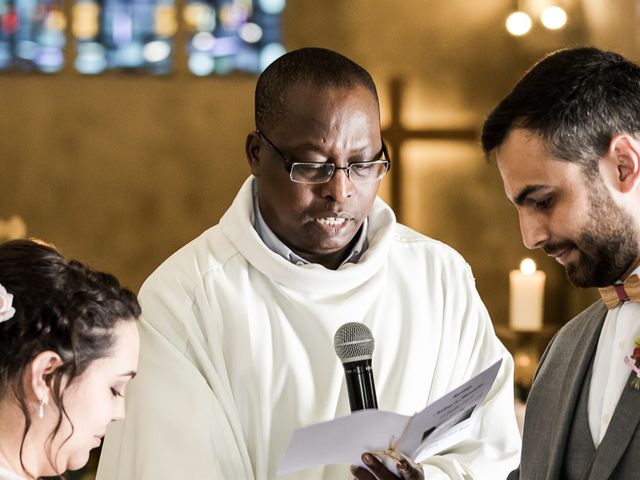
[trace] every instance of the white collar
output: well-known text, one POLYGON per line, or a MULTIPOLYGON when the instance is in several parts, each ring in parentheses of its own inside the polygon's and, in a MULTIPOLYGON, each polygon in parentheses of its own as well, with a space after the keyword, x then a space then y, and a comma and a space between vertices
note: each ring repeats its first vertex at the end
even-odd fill
POLYGON ((395 238, 395 216, 390 207, 377 197, 368 216, 368 226, 366 234, 368 247, 362 254, 358 263, 347 263, 336 270, 328 269, 319 264, 312 264, 297 266, 268 248, 253 226, 254 216, 252 185, 251 176, 244 183, 231 206, 219 221, 218 228, 246 261, 273 281, 298 291, 328 294, 335 294, 357 288, 381 270, 388 257, 389 249, 395 238))

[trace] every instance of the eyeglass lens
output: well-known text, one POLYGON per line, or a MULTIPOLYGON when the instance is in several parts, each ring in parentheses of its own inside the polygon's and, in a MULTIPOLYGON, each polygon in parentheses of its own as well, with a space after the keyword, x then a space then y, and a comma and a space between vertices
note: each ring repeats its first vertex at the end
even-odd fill
POLYGON ((292 180, 299 182, 310 183, 321 183, 329 181, 337 170, 344 170, 351 181, 356 182, 368 182, 377 180, 383 176, 386 172, 388 167, 388 162, 384 161, 373 161, 371 162, 354 163, 346 167, 336 167, 333 163, 315 164, 295 163, 291 165, 290 175, 292 180))

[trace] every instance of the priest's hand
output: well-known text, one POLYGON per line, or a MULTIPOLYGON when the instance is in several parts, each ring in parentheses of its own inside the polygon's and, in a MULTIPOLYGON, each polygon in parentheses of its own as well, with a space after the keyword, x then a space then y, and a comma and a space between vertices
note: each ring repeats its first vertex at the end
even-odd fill
POLYGON ((372 453, 364 453, 361 460, 368 466, 371 471, 358 466, 351 466, 351 472, 356 480, 395 480, 399 479, 410 480, 424 480, 424 473, 421 465, 417 464, 406 458, 396 462, 396 467, 398 474, 393 473, 379 460, 372 453))

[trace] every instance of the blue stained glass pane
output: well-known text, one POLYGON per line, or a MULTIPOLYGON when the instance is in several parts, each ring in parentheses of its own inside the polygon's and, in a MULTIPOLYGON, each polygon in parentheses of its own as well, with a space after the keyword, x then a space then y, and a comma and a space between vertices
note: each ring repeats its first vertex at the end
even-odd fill
POLYGON ((146 72, 160 75, 170 73, 174 67, 174 40, 177 27, 176 9, 173 0, 77 0, 74 6, 74 20, 72 31, 75 38, 77 51, 75 67, 80 73, 95 74, 114 69, 146 72))
POLYGON ((192 74, 200 76, 227 74, 236 71, 252 73, 260 73, 270 63, 285 52, 281 37, 281 14, 285 5, 285 0, 188 0, 183 13, 185 27, 189 33, 188 53, 189 57, 189 68, 192 74))
POLYGON ((10 70, 33 71, 48 73, 54 73, 60 71, 64 65, 64 55, 66 18, 62 11, 61 0, 0 0, 0 70, 6 71, 10 70))

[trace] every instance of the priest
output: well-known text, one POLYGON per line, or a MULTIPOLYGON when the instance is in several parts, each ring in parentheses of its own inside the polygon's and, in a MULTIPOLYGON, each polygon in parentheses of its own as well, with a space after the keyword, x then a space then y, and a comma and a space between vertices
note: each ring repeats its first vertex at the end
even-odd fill
POLYGON ((326 466, 292 474, 290 479, 405 478, 452 479, 494 479, 503 477, 517 464, 520 441, 515 419, 512 384, 513 361, 497 339, 467 263, 453 249, 397 223, 391 209, 376 194, 392 162, 380 134, 378 93, 370 76, 361 66, 334 51, 307 47, 284 55, 267 68, 258 80, 255 96, 255 129, 246 136, 246 155, 251 173, 220 222, 172 255, 147 280, 139 293, 143 309, 141 358, 138 377, 127 393, 128 420, 108 432, 99 468, 98 480, 272 479, 294 429, 350 413, 343 369, 333 349, 333 335, 344 322, 362 322, 370 328, 376 342, 373 367, 380 409, 411 415, 502 357, 503 367, 482 408, 470 438, 444 454, 431 457, 421 465, 402 465, 390 472, 367 453, 360 467, 326 466), (363 468, 369 460, 372 473, 363 468))

